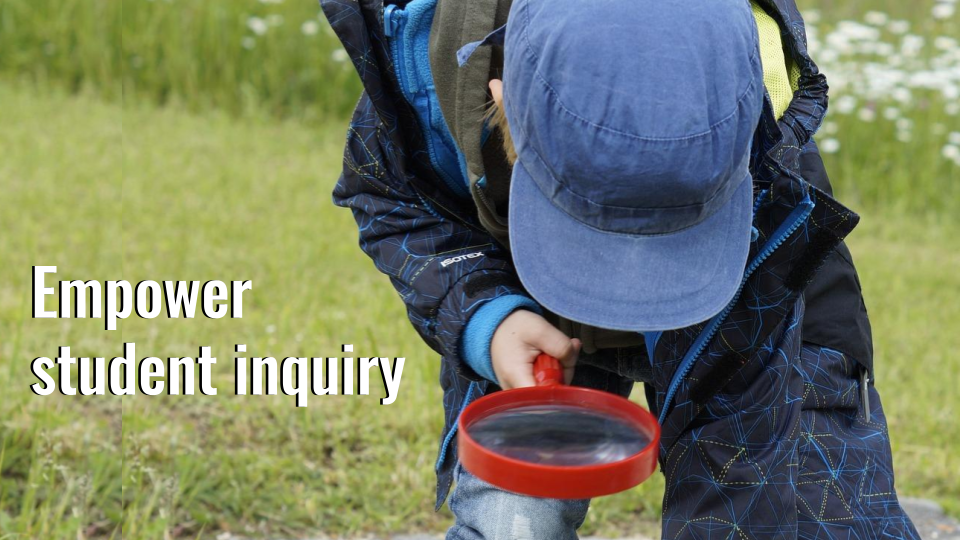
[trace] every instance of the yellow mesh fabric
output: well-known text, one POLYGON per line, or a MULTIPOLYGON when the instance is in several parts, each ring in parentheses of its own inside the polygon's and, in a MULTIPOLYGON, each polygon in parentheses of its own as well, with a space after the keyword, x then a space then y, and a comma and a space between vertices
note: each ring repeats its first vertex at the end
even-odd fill
POLYGON ((758 28, 762 66, 764 74, 764 83, 772 102, 773 109, 777 119, 780 119, 792 100, 799 76, 799 70, 796 65, 791 65, 789 71, 783 48, 783 44, 778 23, 761 7, 755 2, 751 2, 753 14, 758 28))
POLYGON ((794 62, 788 60, 790 75, 790 81, 791 87, 794 92, 799 89, 800 67, 794 62))

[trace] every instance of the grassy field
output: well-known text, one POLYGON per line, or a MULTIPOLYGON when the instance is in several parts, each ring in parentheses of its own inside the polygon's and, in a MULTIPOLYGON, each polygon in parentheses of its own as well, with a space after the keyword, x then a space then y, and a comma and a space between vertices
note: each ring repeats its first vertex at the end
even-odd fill
MULTIPOLYGON (((6 211, 0 213, 0 389, 0 539, 121 537, 134 540, 211 537, 225 530, 244 535, 440 530, 451 520, 447 510, 432 513, 436 441, 442 421, 437 356, 419 341, 390 285, 356 247, 356 230, 349 212, 333 207, 329 196, 339 167, 344 124, 316 128, 254 117, 238 120, 221 113, 190 114, 178 109, 129 104, 124 108, 92 98, 5 84, 0 85, 0 189, 6 211), (98 320, 42 320, 30 318, 30 266, 58 265, 57 279, 253 280, 242 319, 124 320, 117 332, 105 332, 98 320), (221 360, 214 369, 217 397, 37 397, 30 392, 29 360, 55 354, 57 345, 72 345, 74 355, 120 355, 123 341, 136 341, 139 355, 186 356, 207 344, 221 360), (336 355, 345 341, 361 353, 408 358, 397 403, 381 407, 377 384, 369 397, 314 397, 308 409, 295 409, 291 397, 232 397, 232 344, 247 343, 249 355, 336 355)), ((864 211, 864 222, 851 239, 874 324, 879 381, 892 431, 899 486, 902 494, 936 498, 959 513, 960 435, 953 427, 960 408, 953 375, 960 371, 960 308, 955 291, 960 290, 960 226, 952 219, 877 208, 864 211)), ((584 532, 613 533, 635 529, 657 517, 662 480, 657 479, 628 493, 595 502, 584 532)))
POLYGON ((213 2, 194 0, 2 0, 0 8, 0 71, 43 85, 52 84, 72 90, 88 89, 112 99, 146 99, 160 104, 175 103, 195 111, 216 108, 237 115, 266 111, 273 115, 315 122, 327 116, 347 114, 355 103, 360 87, 352 66, 314 0, 220 0, 213 2))

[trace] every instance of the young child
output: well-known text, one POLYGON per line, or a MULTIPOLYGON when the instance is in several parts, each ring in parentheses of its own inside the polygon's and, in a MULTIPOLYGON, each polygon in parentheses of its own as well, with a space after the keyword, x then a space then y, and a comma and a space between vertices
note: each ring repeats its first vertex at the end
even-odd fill
POLYGON ((607 0, 597 3, 525 0, 415 0, 402 6, 342 1, 322 2, 325 12, 353 58, 366 89, 351 123, 343 173, 334 201, 355 211, 362 247, 394 283, 423 339, 444 356, 441 372, 447 421, 436 466, 438 508, 457 477, 450 505, 458 520, 447 538, 575 538, 589 502, 538 499, 507 493, 477 479, 457 465, 453 425, 461 408, 487 391, 532 384, 530 362, 541 351, 561 358, 573 383, 628 395, 634 381, 644 381, 649 403, 663 426, 661 462, 667 485, 663 508, 663 536, 672 538, 918 538, 896 499, 887 431, 876 390, 866 382, 871 363, 869 329, 852 266, 840 240, 856 225, 857 216, 832 199, 812 138, 826 110, 826 84, 807 55, 797 7, 786 0, 753 5, 736 0, 692 4, 678 0, 607 0), (488 81, 502 76, 504 112, 518 157, 512 167, 503 148, 505 130, 484 122, 488 81), (481 39, 495 44, 509 15, 503 47, 459 48, 481 39))

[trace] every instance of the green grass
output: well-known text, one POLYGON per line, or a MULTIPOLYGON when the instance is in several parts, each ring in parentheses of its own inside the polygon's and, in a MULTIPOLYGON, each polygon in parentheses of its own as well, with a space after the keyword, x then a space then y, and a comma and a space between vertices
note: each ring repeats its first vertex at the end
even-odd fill
POLYGON ((316 0, 289 0, 275 4, 250 0, 2 0, 0 10, 0 74, 41 85, 52 84, 72 90, 88 89, 111 99, 147 99, 161 104, 177 103, 196 111, 215 107, 239 115, 254 111, 311 121, 347 114, 356 102, 360 87, 354 68, 342 51, 316 0))
POLYGON ((906 143, 896 140, 897 134, 892 122, 880 121, 869 123, 862 122, 851 116, 829 115, 839 130, 837 136, 842 143, 842 151, 832 155, 824 155, 824 160, 835 185, 844 195, 844 202, 855 207, 882 207, 886 210, 906 214, 956 214, 960 209, 960 166, 940 157, 940 151, 945 144, 945 131, 960 131, 960 117, 951 118, 943 115, 941 107, 911 112, 909 116, 915 123, 912 140, 906 143), (939 134, 931 128, 938 123, 943 127, 939 134))
MULTIPOLYGON (((24 81, 39 88, 52 85, 72 91, 89 91, 113 100, 125 99, 175 105, 193 111, 220 110, 235 116, 268 114, 320 126, 349 114, 361 89, 353 66, 314 0, 216 0, 2 0, 0 12, 0 78, 24 81)), ((930 16, 936 1, 856 0, 852 1, 802 0, 798 3, 807 14, 816 9, 820 19, 809 23, 811 38, 821 42, 815 58, 830 75, 855 80, 854 84, 833 85, 832 104, 842 95, 858 97, 857 109, 870 109, 878 120, 866 122, 833 108, 829 123, 838 133, 824 133, 822 138, 835 137, 842 145, 842 152, 826 159, 848 202, 896 209, 903 212, 960 213, 960 182, 954 181, 960 166, 940 157, 950 132, 960 132, 960 115, 946 116, 944 109, 956 97, 908 82, 919 72, 946 72, 960 68, 956 46, 951 53, 936 46, 936 37, 960 36, 960 15, 941 20, 930 16), (902 59, 902 72, 879 76, 857 70, 867 65, 887 65, 889 53, 873 53, 860 41, 836 61, 821 60, 821 51, 839 53, 827 37, 843 21, 862 21, 869 10, 878 10, 909 23, 908 33, 923 38, 924 44, 914 56, 901 52, 904 36, 884 28, 870 45, 886 45, 902 59), (900 90, 910 90, 910 103, 895 103, 888 95, 876 96, 864 88, 872 77, 899 79, 900 90), (901 116, 913 123, 909 142, 899 142, 896 120, 883 118, 886 109, 895 104, 901 116)))
MULTIPOLYGON (((0 539, 109 537, 142 539, 211 537, 224 530, 246 535, 441 530, 451 520, 447 510, 433 514, 434 462, 442 419, 437 357, 415 334, 392 287, 356 247, 356 229, 349 211, 333 207, 329 195, 340 168, 344 123, 313 127, 252 116, 240 121, 222 113, 189 114, 176 107, 106 105, 101 99, 0 84, 0 149, 0 190, 6 211, 0 213, 0 389, 0 539), (253 280, 242 319, 125 320, 117 332, 105 332, 100 321, 30 319, 30 266, 58 265, 57 279, 253 280), (72 345, 74 355, 119 355, 124 341, 136 341, 138 356, 188 356, 208 344, 220 359, 214 371, 219 396, 92 398, 32 395, 28 362, 36 356, 55 356, 57 345, 72 345), (354 343, 359 354, 407 357, 399 398, 393 406, 380 406, 377 384, 368 397, 312 397, 308 409, 295 409, 292 397, 232 397, 232 344, 247 343, 249 356, 337 355, 342 343, 354 343)), ((880 387, 892 433, 900 493, 935 498, 959 514, 960 434, 952 427, 960 410, 955 385, 959 356, 960 227, 951 218, 913 215, 872 206, 851 239, 874 326, 880 387)), ((583 532, 611 533, 645 527, 658 516, 662 479, 656 479, 628 493, 595 502, 583 532)))

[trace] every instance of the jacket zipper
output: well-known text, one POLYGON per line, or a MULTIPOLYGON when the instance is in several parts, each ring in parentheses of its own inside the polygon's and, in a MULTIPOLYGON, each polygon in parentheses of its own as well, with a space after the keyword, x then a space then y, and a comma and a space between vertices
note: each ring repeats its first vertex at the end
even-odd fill
MULTIPOLYGON (((392 4, 384 7, 384 32, 391 42, 391 49, 395 70, 404 98, 416 112, 417 93, 422 94, 420 81, 416 73, 411 74, 407 68, 404 44, 403 33, 407 23, 407 13, 396 5, 392 4)), ((463 179, 452 177, 442 166, 435 146, 445 144, 437 136, 429 123, 429 119, 421 119, 418 111, 418 123, 424 135, 429 159, 435 171, 456 194, 462 197, 468 197, 469 193, 463 179)), ((429 96, 422 96, 418 99, 423 100, 426 104, 428 112, 432 109, 429 96)), ((462 164, 458 161, 458 168, 463 169, 462 164)), ((414 71, 418 72, 417 66, 414 64, 414 71)))
POLYGON ((435 464, 435 470, 439 471, 445 459, 450 444, 458 429, 459 418, 466 406, 470 404, 473 399, 473 395, 480 385, 476 382, 471 380, 456 419, 443 440, 438 458, 435 464))
MULTIPOLYGON (((791 213, 771 239, 746 268, 740 285, 731 301, 721 313, 712 318, 690 348, 679 366, 672 379, 659 418, 659 423, 662 425, 669 411, 671 403, 680 385, 692 369, 695 362, 717 332, 721 324, 729 314, 740 297, 747 281, 760 265, 794 233, 809 216, 813 209, 814 204, 807 192, 804 199, 791 213)), ((760 194, 755 205, 755 211, 758 206, 765 192, 760 194)))

